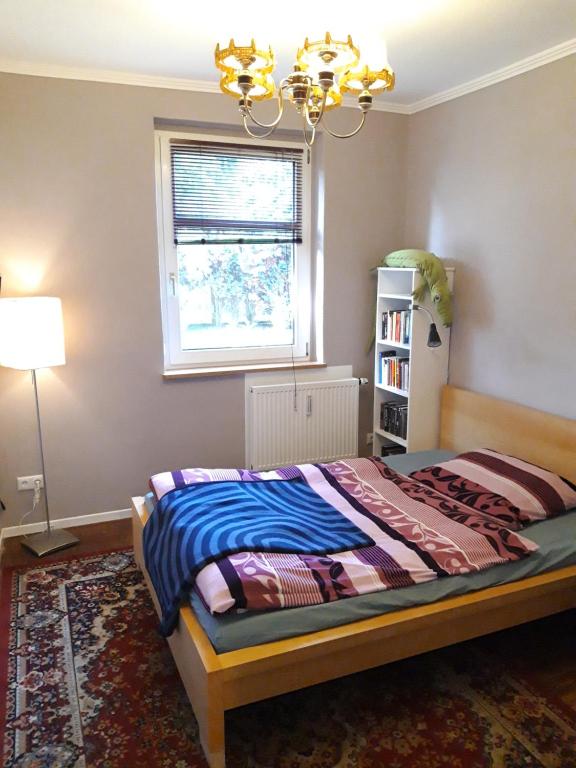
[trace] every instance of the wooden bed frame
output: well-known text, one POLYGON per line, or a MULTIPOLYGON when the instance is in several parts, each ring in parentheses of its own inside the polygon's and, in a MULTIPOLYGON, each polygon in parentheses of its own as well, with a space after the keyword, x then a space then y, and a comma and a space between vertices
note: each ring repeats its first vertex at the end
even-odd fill
MULTIPOLYGON (((199 726, 200 739, 210 768, 223 768, 225 764, 225 711, 240 706, 456 643, 576 607, 576 565, 530 578, 425 605, 405 609, 317 632, 221 654, 216 653, 190 607, 181 608, 179 626, 168 641, 199 726)), ((444 387, 441 420, 441 447, 458 451, 485 446, 540 464, 576 483, 576 422, 453 387, 444 387)), ((142 531, 147 515, 143 497, 132 498, 135 557, 142 570, 157 609, 158 603, 143 561, 142 531)))

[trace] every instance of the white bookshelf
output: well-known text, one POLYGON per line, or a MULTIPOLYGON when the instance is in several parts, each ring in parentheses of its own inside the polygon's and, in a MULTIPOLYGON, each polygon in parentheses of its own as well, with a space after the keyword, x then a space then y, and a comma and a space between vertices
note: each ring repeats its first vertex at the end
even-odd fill
MULTIPOLYGON (((374 389, 373 454, 379 456, 387 446, 401 446, 408 451, 428 450, 438 447, 441 387, 447 383, 449 353, 450 329, 444 328, 428 294, 422 305, 432 312, 442 342, 441 346, 434 348, 427 347, 430 320, 425 312, 412 310, 413 303, 412 292, 421 282, 420 274, 416 269, 378 268, 377 283, 374 389), (381 354, 387 351, 394 351, 396 358, 409 358, 409 384, 406 392, 381 380, 381 354), (406 310, 411 313, 411 331, 408 343, 400 341, 388 341, 382 338, 382 316, 385 311, 406 310), (407 404, 407 429, 405 438, 385 430, 381 423, 381 406, 387 402, 398 402, 407 404)), ((448 267, 447 272, 450 289, 453 289, 454 270, 448 267)))

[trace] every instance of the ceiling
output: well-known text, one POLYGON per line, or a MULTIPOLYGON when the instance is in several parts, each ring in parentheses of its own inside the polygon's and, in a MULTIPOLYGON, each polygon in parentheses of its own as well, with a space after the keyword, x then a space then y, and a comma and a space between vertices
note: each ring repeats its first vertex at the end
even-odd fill
POLYGON ((215 42, 226 43, 232 35, 240 43, 254 36, 259 46, 271 44, 279 59, 276 73, 288 74, 296 51, 306 36, 316 40, 329 30, 335 38, 350 33, 360 48, 387 45, 389 62, 397 73, 396 91, 376 98, 381 105, 394 111, 408 111, 441 100, 576 51, 576 0, 363 0, 358 17, 351 19, 351 4, 335 0, 332 4, 304 2, 269 3, 260 5, 227 1, 198 3, 191 0, 0 0, 0 71, 15 72, 210 90, 217 88, 218 74, 212 62, 215 42))

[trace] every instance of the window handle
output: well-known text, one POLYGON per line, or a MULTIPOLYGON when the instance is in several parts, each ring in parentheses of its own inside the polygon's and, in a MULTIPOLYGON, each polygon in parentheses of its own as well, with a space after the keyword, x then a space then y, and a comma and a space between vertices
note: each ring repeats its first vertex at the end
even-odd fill
POLYGON ((175 297, 177 293, 176 278, 176 276, 174 272, 170 272, 169 275, 169 279, 171 294, 175 297))

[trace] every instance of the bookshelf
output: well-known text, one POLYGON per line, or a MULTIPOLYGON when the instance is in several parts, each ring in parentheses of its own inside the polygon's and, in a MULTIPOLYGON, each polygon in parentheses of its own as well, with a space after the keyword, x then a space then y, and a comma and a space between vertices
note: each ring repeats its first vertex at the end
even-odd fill
MULTIPOLYGON (((441 346, 433 348, 427 346, 430 321, 427 313, 413 310, 412 292, 420 284, 421 278, 417 270, 382 267, 377 270, 376 331, 375 351, 374 388, 373 455, 384 455, 390 452, 427 450, 438 447, 441 387, 447 383, 449 354, 450 329, 444 328, 428 295, 422 305, 432 313, 442 342, 441 346)), ((447 267, 449 286, 453 290, 454 270, 447 267)))

